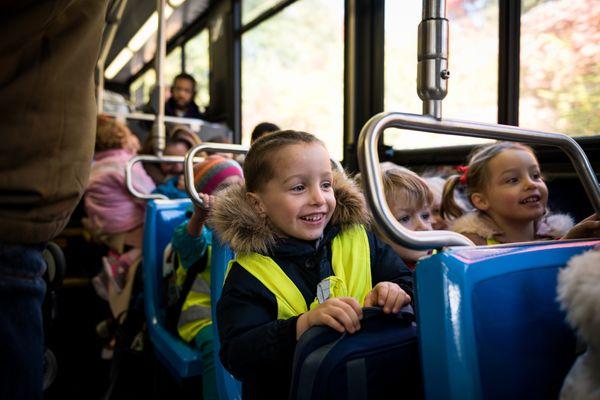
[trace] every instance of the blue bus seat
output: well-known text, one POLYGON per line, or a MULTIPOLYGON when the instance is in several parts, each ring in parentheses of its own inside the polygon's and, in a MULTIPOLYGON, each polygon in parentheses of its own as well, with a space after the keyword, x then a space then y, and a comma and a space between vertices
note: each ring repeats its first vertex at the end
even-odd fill
POLYGON ((145 309, 149 334, 158 359, 172 374, 178 380, 202 374, 202 363, 200 351, 188 345, 165 328, 165 309, 163 295, 163 254, 167 245, 171 240, 174 229, 185 219, 185 213, 192 203, 189 199, 180 199, 176 200, 154 200, 147 202, 143 244, 144 294, 145 309))
POLYGON ((421 260, 416 269, 415 284, 419 339, 426 399, 536 399, 557 398, 564 378, 575 359, 575 335, 564 321, 564 315, 556 300, 557 273, 571 257, 587 250, 600 243, 596 241, 568 241, 469 248, 452 248, 421 260))
POLYGON ((218 333, 216 318, 216 306, 219 298, 220 298, 228 264, 234 257, 233 253, 227 245, 222 244, 218 237, 213 233, 212 243, 211 264, 211 308, 213 324, 213 333, 214 365, 218 391, 220 400, 237 400, 242 398, 241 393, 241 383, 238 381, 225 369, 220 360, 219 354, 220 350, 220 341, 218 333))

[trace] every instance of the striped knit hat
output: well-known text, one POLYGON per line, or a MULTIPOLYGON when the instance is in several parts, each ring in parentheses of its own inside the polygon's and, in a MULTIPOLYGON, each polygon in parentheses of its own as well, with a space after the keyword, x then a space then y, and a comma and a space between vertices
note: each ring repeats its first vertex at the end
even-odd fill
POLYGON ((211 194, 218 186, 225 179, 232 176, 239 176, 243 178, 243 174, 242 169, 236 161, 216 155, 211 155, 204 161, 194 167, 194 180, 196 190, 201 193, 211 194))

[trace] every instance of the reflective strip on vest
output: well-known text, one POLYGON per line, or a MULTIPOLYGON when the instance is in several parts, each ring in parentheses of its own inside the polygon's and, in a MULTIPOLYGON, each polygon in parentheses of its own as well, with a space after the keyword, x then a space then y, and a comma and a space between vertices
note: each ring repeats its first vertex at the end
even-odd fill
MULTIPOLYGON (((332 267, 336 279, 332 279, 330 283, 324 283, 320 289, 330 293, 322 292, 323 301, 331 297, 349 296, 354 297, 363 307, 365 297, 372 288, 369 241, 365 228, 360 225, 354 225, 338 234, 332 241, 332 267)), ((291 280, 272 258, 254 253, 239 256, 229 264, 236 262, 262 283, 276 297, 278 312, 278 319, 288 319, 308 311, 306 302, 302 294, 291 280)), ((317 299, 311 304, 311 308, 317 304, 317 299)))
MULTIPOLYGON (((210 293, 210 274, 211 248, 210 245, 206 251, 208 251, 207 264, 206 268, 200 273, 196 277, 182 307, 182 310, 177 325, 177 329, 182 339, 188 342, 192 341, 201 329, 212 323, 210 293)), ((177 271, 183 270, 179 261, 180 266, 177 271)), ((183 275, 184 280, 186 275, 183 275)))

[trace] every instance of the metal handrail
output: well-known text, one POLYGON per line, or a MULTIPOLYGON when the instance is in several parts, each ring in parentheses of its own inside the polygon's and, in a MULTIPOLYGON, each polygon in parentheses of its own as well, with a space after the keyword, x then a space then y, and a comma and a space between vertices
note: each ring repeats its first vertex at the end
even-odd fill
POLYGON ((457 233, 446 231, 432 231, 416 232, 408 230, 395 220, 385 200, 382 178, 379 173, 379 159, 377 151, 378 140, 385 129, 391 127, 408 130, 472 137, 497 139, 558 147, 567 154, 573 165, 597 214, 600 215, 600 188, 594 172, 587 157, 575 140, 564 134, 543 132, 523 129, 512 126, 471 122, 455 120, 440 120, 429 116, 391 112, 378 114, 372 117, 361 130, 358 146, 358 158, 360 169, 364 175, 363 184, 368 203, 371 207, 376 222, 384 232, 388 236, 395 242, 413 249, 425 249, 456 245, 474 245, 469 239, 457 233))
POLYGON ((209 143, 202 143, 191 148, 186 154, 184 164, 184 178, 186 191, 194 203, 200 207, 205 208, 204 203, 197 191, 194 184, 194 158, 197 153, 201 151, 222 152, 227 153, 246 154, 249 147, 235 144, 209 143))
POLYGON ((152 140, 155 151, 158 156, 162 156, 166 144, 165 115, 165 104, 164 81, 164 74, 163 74, 166 56, 166 25, 165 12, 166 0, 156 0, 156 6, 158 17, 158 27, 156 35, 156 39, 157 45, 155 55, 156 87, 158 98, 156 106, 156 117, 152 129, 152 140))
MULTIPOLYGON (((164 116, 163 122, 168 123, 174 123, 179 124, 192 125, 200 127, 205 126, 219 126, 217 127, 223 126, 217 123, 212 123, 201 119, 171 116, 164 116)), ((122 118, 134 120, 149 121, 155 121, 157 115, 153 114, 134 112, 130 113, 108 112, 104 112, 105 115, 111 116, 117 118, 122 118)))
MULTIPOLYGON (((185 156, 165 156, 143 155, 138 155, 129 160, 126 167, 126 185, 128 190, 134 197, 147 200, 158 199, 168 199, 168 197, 164 195, 156 193, 154 194, 145 194, 138 191, 133 185, 133 165, 139 162, 162 163, 181 163, 185 162, 185 156)), ((205 159, 200 157, 195 159, 191 162, 200 162, 205 159)))

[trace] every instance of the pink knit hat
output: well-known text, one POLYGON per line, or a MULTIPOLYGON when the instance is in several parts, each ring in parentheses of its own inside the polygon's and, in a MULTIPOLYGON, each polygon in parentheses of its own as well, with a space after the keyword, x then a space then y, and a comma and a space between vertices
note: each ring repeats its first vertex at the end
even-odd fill
POLYGON ((222 157, 218 155, 212 155, 205 160, 194 167, 194 180, 196 190, 201 193, 211 194, 226 178, 233 176, 238 176, 243 178, 243 174, 242 169, 236 161, 222 157))

